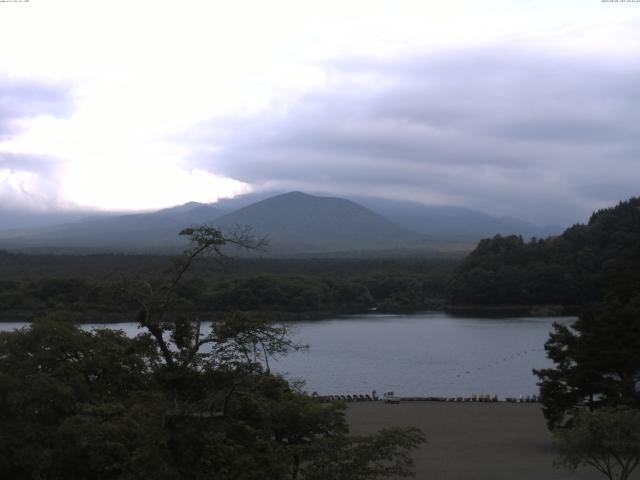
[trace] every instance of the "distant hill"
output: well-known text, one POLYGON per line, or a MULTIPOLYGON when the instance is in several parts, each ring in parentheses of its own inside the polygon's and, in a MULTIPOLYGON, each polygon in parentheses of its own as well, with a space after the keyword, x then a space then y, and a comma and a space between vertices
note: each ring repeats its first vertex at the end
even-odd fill
MULTIPOLYGON (((329 197, 318 197, 298 192, 291 192, 261 200, 223 215, 220 209, 206 204, 193 202, 151 213, 122 215, 105 218, 84 220, 43 228, 0 232, 0 248, 51 249, 55 250, 76 249, 105 251, 110 250, 158 251, 174 249, 185 246, 185 239, 178 236, 179 231, 188 226, 198 224, 212 224, 227 230, 240 226, 251 226, 257 236, 267 236, 269 240, 269 254, 279 255, 341 251, 361 251, 374 249, 389 250, 408 248, 424 248, 425 240, 423 236, 410 231, 360 205, 345 199, 329 197)), ((245 198, 235 201, 223 201, 220 205, 228 207, 246 202, 245 198)))
POLYGON ((224 198, 220 199, 214 203, 210 204, 213 207, 225 213, 229 213, 240 209, 255 203, 286 193, 285 191, 260 191, 258 192, 254 192, 242 194, 232 198, 224 198))
MULTIPOLYGON (((482 238, 493 236, 497 234, 504 235, 516 234, 528 238, 532 237, 545 238, 552 235, 558 235, 563 231, 563 227, 554 225, 548 226, 539 226, 515 217, 497 217, 464 207, 432 205, 373 197, 347 195, 343 198, 363 206, 408 230, 442 240, 462 240, 475 243, 482 238)), ((252 204, 284 193, 285 192, 257 192, 238 196, 231 199, 223 199, 211 205, 220 210, 229 213, 252 204)), ((318 193, 317 197, 330 197, 331 195, 318 193)))
POLYGON ((260 201, 218 218, 215 223, 222 228, 247 225, 252 226, 257 236, 266 235, 270 240, 270 250, 277 252, 312 252, 332 250, 361 250, 381 248, 398 248, 418 245, 424 242, 424 237, 400 226, 386 218, 354 202, 340 198, 314 196, 299 192, 290 192, 260 201))
MULTIPOLYGON (((169 219, 182 226, 198 224, 208 224, 212 222, 223 214, 221 210, 210 205, 196 202, 187 202, 189 203, 147 214, 143 214, 159 221, 163 219, 169 219)), ((139 215, 128 215, 136 217, 139 215)))
POLYGON ((184 246, 186 241, 177 234, 184 228, 190 225, 213 222, 220 214, 218 210, 205 204, 191 202, 187 204, 150 213, 132 214, 101 218, 88 219, 36 229, 0 231, 0 247, 25 248, 78 249, 97 250, 154 250, 184 246))
POLYGON ((0 206, 0 232, 8 230, 27 229, 39 228, 57 225, 92 218, 105 218, 113 215, 111 212, 99 213, 91 211, 38 211, 14 209, 10 209, 0 206))
POLYGON ((129 250, 154 252, 175 250, 185 246, 185 239, 178 236, 178 232, 187 226, 199 224, 212 224, 228 229, 238 226, 251 226, 257 235, 267 235, 270 239, 269 253, 277 255, 312 253, 367 252, 378 250, 381 255, 394 255, 437 250, 445 252, 467 251, 481 238, 496 235, 518 234, 526 237, 545 237, 559 232, 560 228, 544 229, 514 218, 499 218, 461 207, 433 206, 374 198, 349 199, 292 192, 275 195, 271 192, 256 192, 218 201, 212 204, 192 202, 150 213, 102 216, 68 221, 66 215, 56 224, 39 227, 8 230, 0 228, 0 248, 52 250, 117 251, 129 250))
POLYGON ((563 229, 558 226, 541 227, 514 217, 498 217, 485 214, 471 209, 454 206, 425 205, 419 203, 364 197, 350 197, 357 202, 386 217, 407 229, 434 237, 448 237, 467 238, 474 241, 499 234, 504 235, 516 234, 526 237, 544 237, 560 234, 563 229))

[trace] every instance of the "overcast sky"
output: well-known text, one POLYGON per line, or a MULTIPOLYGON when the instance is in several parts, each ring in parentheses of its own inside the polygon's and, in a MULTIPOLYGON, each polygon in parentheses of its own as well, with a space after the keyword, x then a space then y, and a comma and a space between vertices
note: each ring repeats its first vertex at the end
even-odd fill
POLYGON ((460 205, 499 215, 513 215, 542 224, 584 221, 590 211, 640 193, 640 2, 614 3, 600 0, 316 1, 105 1, 31 0, 27 2, 0 2, 0 209, 153 209, 193 200, 207 202, 244 192, 267 189, 381 196, 433 204, 460 205))

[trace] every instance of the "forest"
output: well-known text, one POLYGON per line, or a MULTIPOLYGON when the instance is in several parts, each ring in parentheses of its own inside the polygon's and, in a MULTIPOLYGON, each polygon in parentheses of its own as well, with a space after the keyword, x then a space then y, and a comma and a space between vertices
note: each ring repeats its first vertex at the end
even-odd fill
MULTIPOLYGON (((562 306, 552 313, 576 313, 582 305, 601 301, 614 291, 625 300, 640 288, 640 200, 633 198, 612 207, 595 212, 587 224, 576 224, 559 236, 526 240, 519 236, 498 236, 480 241, 476 248, 463 259, 457 257, 381 258, 242 258, 219 261, 198 260, 182 283, 178 293, 183 300, 177 308, 202 313, 237 310, 274 313, 291 320, 325 318, 337 315, 372 311, 402 313, 445 308, 452 312, 475 312, 495 306, 562 306)), ((59 310, 76 312, 90 321, 126 321, 127 304, 120 294, 131 279, 156 277, 170 268, 172 260, 168 256, 115 254, 77 255, 30 255, 1 251, 0 256, 0 319, 5 320, 29 319, 59 310)))
MULTIPOLYGON (((436 258, 400 259, 242 259, 219 261, 198 259, 176 293, 184 300, 175 307, 180 310, 197 311, 206 318, 207 313, 234 310, 277 313, 289 319, 324 318, 339 314, 365 312, 374 308, 383 312, 406 312, 442 308, 449 275, 458 263, 458 259, 436 258)), ((59 310, 77 312, 89 321, 127 321, 128 306, 121 293, 132 279, 153 278, 163 275, 172 265, 172 258, 164 256, 123 255, 30 255, 0 252, 0 320, 29 319, 59 310)))
POLYGON ((613 295, 625 303, 640 290, 640 199, 632 198, 613 207, 600 210, 592 214, 587 224, 577 224, 566 230, 561 236, 526 241, 520 236, 498 236, 480 241, 478 245, 454 271, 447 285, 447 303, 454 305, 471 305, 484 306, 509 304, 516 305, 553 305, 578 306, 601 301, 613 295))

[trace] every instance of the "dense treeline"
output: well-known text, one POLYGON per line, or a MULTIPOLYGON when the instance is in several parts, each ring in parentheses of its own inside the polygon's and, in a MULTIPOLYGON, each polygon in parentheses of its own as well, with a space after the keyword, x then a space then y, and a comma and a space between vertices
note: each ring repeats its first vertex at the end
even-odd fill
MULTIPOLYGON (((442 307, 449 274, 458 263, 457 259, 297 259, 243 259, 228 263, 197 261, 178 289, 181 301, 175 305, 178 310, 203 313, 237 310, 282 313, 289 318, 313 318, 368 311, 374 308, 386 312, 408 312, 442 307)), ((124 321, 131 305, 122 294, 133 277, 151 279, 162 276, 170 262, 167 257, 128 255, 25 255, 0 252, 0 318, 7 320, 28 319, 62 310, 80 313, 89 321, 124 321)))
MULTIPOLYGON (((561 305, 572 307, 602 300, 612 291, 624 302, 640 289, 640 199, 633 198, 616 206, 595 212, 586 225, 575 225, 556 238, 524 240, 521 236, 499 236, 484 240, 461 262, 456 258, 364 258, 284 259, 244 258, 231 263, 197 262, 181 287, 182 301, 179 308, 201 312, 237 310, 279 312, 294 318, 310 318, 375 309, 386 312, 408 312, 441 308, 446 304, 459 308, 503 305, 561 305)), ((0 314, 3 319, 29 318, 61 309, 79 312, 96 320, 120 320, 127 307, 118 292, 126 288, 125 279, 157 277, 166 271, 169 260, 166 256, 122 255, 23 255, 0 251, 0 314)))
MULTIPOLYGON (((625 425, 636 420, 640 404, 640 199, 633 198, 614 207, 595 212, 587 225, 578 225, 569 229, 559 238, 543 242, 547 260, 563 267, 578 288, 576 300, 583 304, 577 321, 570 325, 556 323, 545 345, 547 356, 554 362, 554 367, 537 370, 543 411, 549 425, 565 450, 569 452, 570 466, 578 459, 596 468, 604 465, 609 473, 619 467, 620 475, 614 478, 625 478, 635 467, 640 456, 637 433, 630 436, 625 425)), ((551 287, 561 289, 561 284, 557 283, 551 287)))
POLYGON ((586 225, 578 224, 566 230, 561 236, 525 241, 519 236, 497 237, 483 240, 455 271, 449 284, 448 299, 452 305, 484 305, 517 304, 521 305, 548 304, 579 305, 603 300, 607 295, 614 295, 626 303, 640 288, 640 199, 633 198, 614 207, 595 212, 586 225))

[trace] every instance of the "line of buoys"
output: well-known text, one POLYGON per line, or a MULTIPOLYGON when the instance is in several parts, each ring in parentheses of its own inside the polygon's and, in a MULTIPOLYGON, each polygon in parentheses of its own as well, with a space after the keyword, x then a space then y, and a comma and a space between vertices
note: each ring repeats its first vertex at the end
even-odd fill
POLYGON ((483 402, 485 403, 498 402, 499 400, 497 395, 475 395, 471 397, 457 397, 435 396, 430 396, 424 397, 420 396, 416 397, 400 397, 400 400, 405 401, 422 401, 445 402, 483 402))
MULTIPOLYGON (((540 348, 531 348, 521 352, 517 352, 507 357, 504 357, 500 360, 496 360, 491 362, 484 367, 476 367, 474 371, 481 371, 485 369, 497 366, 501 364, 515 359, 519 357, 523 357, 533 352, 544 350, 540 348)), ((460 377, 464 375, 468 375, 474 373, 470 370, 466 370, 457 374, 456 373, 456 377, 460 377)))
POLYGON ((508 403, 536 403, 540 401, 539 397, 536 395, 529 395, 525 397, 521 396, 516 398, 517 397, 506 397, 504 401, 508 403))
POLYGON ((312 395, 313 398, 321 402, 335 402, 339 401, 346 402, 356 402, 377 401, 377 398, 373 398, 368 394, 359 394, 337 395, 318 395, 315 391, 312 395))
MULTIPOLYGON (((492 403, 503 401, 509 403, 538 403, 540 398, 536 395, 531 395, 515 397, 505 397, 504 400, 500 400, 497 395, 475 395, 470 397, 425 396, 393 397, 399 401, 408 402, 430 401, 428 402, 456 402, 463 403, 467 402, 492 403)), ((314 391, 312 397, 318 401, 323 403, 332 402, 368 402, 381 400, 376 396, 372 396, 368 394, 328 395, 319 395, 314 391)))

